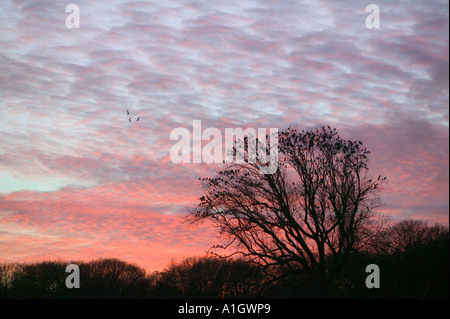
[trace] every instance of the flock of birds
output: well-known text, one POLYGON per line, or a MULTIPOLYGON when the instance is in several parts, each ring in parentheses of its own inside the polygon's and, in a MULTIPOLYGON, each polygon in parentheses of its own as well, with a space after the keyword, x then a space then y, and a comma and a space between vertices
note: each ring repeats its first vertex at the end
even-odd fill
MULTIPOLYGON (((133 117, 131 116, 129 115, 131 115, 128 109, 127 110, 126 115, 128 115, 129 117, 128 119, 131 124, 133 117)), ((140 118, 139 117, 138 115, 135 122, 138 122, 140 118)))

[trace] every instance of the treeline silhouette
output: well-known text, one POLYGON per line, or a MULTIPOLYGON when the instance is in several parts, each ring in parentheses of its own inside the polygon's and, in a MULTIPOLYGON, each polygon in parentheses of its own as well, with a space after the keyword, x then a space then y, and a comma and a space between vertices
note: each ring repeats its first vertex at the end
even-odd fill
POLYGON ((328 291, 321 291, 318 284, 300 275, 292 275, 291 269, 288 276, 273 276, 274 270, 283 273, 283 269, 265 269, 244 258, 192 257, 177 263, 171 263, 164 271, 149 273, 139 266, 117 259, 98 259, 87 262, 81 261, 47 261, 32 263, 0 263, 0 298, 247 298, 449 298, 449 228, 440 225, 430 226, 420 221, 408 220, 398 222, 378 235, 368 249, 354 253, 341 274, 328 291), (364 281, 368 275, 365 271, 367 264, 377 264, 380 269, 380 288, 367 289, 364 281), (78 264, 80 271, 80 288, 67 289, 65 282, 66 278, 69 274, 65 272, 66 266, 71 263, 78 264), (278 278, 275 282, 271 278, 278 278))

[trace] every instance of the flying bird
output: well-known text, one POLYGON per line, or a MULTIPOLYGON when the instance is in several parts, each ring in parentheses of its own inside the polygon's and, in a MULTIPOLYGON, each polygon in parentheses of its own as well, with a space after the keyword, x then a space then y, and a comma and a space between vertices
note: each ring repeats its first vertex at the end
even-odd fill
MULTIPOLYGON (((129 116, 128 119, 131 124, 132 122, 133 116, 129 116)), ((127 109, 126 112, 127 115, 131 115, 131 112, 130 114, 129 109, 127 109)), ((139 115, 136 119, 136 121, 137 123, 140 119, 139 115)))

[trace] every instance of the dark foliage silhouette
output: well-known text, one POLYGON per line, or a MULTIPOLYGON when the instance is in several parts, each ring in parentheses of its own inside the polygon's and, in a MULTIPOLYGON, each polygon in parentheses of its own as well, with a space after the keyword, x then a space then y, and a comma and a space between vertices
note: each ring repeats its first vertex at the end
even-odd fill
POLYGON ((60 261, 44 261, 44 262, 20 265, 11 265, 5 274, 8 278, 2 281, 6 282, 10 288, 8 292, 10 297, 31 298, 41 298, 66 297, 68 294, 68 290, 65 286, 65 281, 66 275, 65 270, 66 264, 60 261))
POLYGON ((115 259, 102 259, 89 262, 80 262, 46 261, 38 263, 18 264, 4 264, 0 267, 1 283, 1 297, 18 298, 141 298, 148 297, 149 281, 144 270, 137 266, 115 259), (65 283, 66 277, 70 274, 65 272, 66 266, 71 263, 75 263, 80 267, 81 289, 68 289, 65 283))
MULTIPOLYGON (((80 264, 80 272, 83 279, 82 283, 85 291, 82 297, 91 298, 143 298, 148 296, 149 281, 145 270, 135 265, 116 259, 102 259, 80 264)), ((81 288, 76 290, 81 292, 81 288)))
POLYGON ((215 177, 203 179, 204 193, 196 209, 191 212, 189 218, 193 223, 207 220, 212 222, 222 234, 229 238, 228 246, 233 242, 237 243, 241 254, 248 257, 265 268, 279 267, 283 270, 271 272, 280 275, 280 279, 286 276, 296 275, 314 282, 325 295, 352 255, 363 248, 380 228, 375 210, 381 204, 378 193, 387 178, 380 176, 374 178, 368 172, 369 152, 360 141, 342 140, 336 130, 329 127, 322 127, 322 129, 303 131, 291 128, 279 133, 279 168, 274 174, 260 174, 259 167, 260 163, 242 163, 232 164, 226 169, 218 172, 215 177))
MULTIPOLYGON (((322 287, 308 276, 282 276, 283 268, 263 268, 247 259, 237 258, 194 257, 168 266, 166 270, 147 275, 142 268, 117 259, 102 259, 85 262, 46 261, 38 263, 16 264, 0 264, 0 298, 319 298, 323 297, 322 287), (65 269, 70 262, 80 265, 80 289, 68 289, 65 285, 66 274, 65 269), (275 282, 272 278, 281 278, 275 282)), ((399 221, 379 234, 378 246, 369 246, 351 255, 345 266, 329 288, 327 296, 334 298, 449 298, 449 228, 438 225, 431 226, 419 221, 399 221), (376 263, 381 269, 381 289, 368 289, 365 285, 366 265, 376 263)), ((290 269, 286 268, 287 272, 291 273, 290 269)))
POLYGON ((205 258, 200 258, 189 258, 178 264, 173 264, 163 273, 155 274, 155 294, 161 298, 245 298, 256 297, 262 278, 261 269, 257 266, 250 263, 242 259, 223 259, 211 257, 205 258))
POLYGON ((340 280, 338 287, 339 292, 350 298, 449 298, 449 232, 448 228, 440 225, 430 226, 421 221, 411 220, 397 222, 379 234, 374 246, 353 256, 351 261, 345 270, 340 280), (381 289, 367 289, 364 283, 365 274, 364 270, 367 264, 376 263, 381 268, 381 289))

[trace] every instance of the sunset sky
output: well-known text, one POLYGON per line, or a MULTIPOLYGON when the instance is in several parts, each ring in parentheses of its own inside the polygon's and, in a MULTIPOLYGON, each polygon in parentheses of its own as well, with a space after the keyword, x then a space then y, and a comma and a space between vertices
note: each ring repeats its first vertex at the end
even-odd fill
POLYGON ((382 193, 383 211, 394 219, 420 219, 432 223, 449 224, 449 1, 363 1, 235 0, 131 1, 103 0, 89 1, 1 0, 0 5, 0 262, 33 261, 46 259, 85 260, 101 257, 115 257, 138 264, 150 271, 163 269, 170 261, 203 254, 211 245, 221 243, 216 231, 206 224, 191 228, 182 221, 201 193, 198 177, 211 176, 220 166, 216 164, 174 164, 168 155, 175 142, 170 140, 170 132, 178 126, 192 130, 193 120, 202 120, 202 128, 278 128, 282 130, 292 125, 310 129, 323 124, 336 127, 342 137, 362 141, 371 151, 370 171, 375 175, 384 174, 390 181, 382 193), (80 9, 80 28, 66 28, 66 5, 76 3, 80 9), (376 3, 380 10, 380 28, 366 28, 366 5, 376 3), (130 124, 127 108, 133 118, 130 124))

